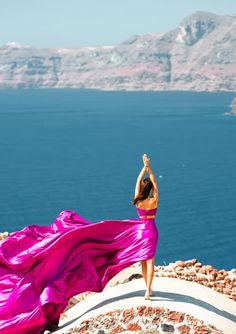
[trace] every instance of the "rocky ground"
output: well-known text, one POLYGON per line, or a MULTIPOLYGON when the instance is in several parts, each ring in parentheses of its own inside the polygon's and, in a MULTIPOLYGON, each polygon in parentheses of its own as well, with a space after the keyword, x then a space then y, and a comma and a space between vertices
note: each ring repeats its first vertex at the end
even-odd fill
POLYGON ((91 319, 86 320, 81 323, 79 327, 75 327, 65 333, 67 334, 78 333, 105 334, 128 333, 148 333, 146 334, 157 333, 196 334, 223 334, 223 332, 210 325, 206 325, 201 321, 189 315, 167 309, 156 307, 141 306, 124 310, 115 310, 91 319))
POLYGON ((203 265, 195 259, 185 261, 176 261, 175 263, 171 263, 167 266, 160 266, 156 267, 155 271, 155 275, 161 277, 169 277, 183 279, 189 281, 193 281, 213 289, 216 291, 224 294, 235 301, 236 301, 236 270, 235 268, 228 271, 224 269, 217 270, 217 269, 210 265, 203 265))
POLYGON ((9 234, 8 232, 4 232, 0 233, 0 240, 4 240, 9 234))

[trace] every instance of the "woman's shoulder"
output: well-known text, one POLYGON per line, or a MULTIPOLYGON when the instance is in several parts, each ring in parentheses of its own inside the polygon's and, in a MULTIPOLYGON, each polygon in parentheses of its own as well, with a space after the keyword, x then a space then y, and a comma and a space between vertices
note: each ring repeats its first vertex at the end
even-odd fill
POLYGON ((152 204, 157 205, 157 198, 155 197, 151 197, 149 200, 150 206, 152 204))

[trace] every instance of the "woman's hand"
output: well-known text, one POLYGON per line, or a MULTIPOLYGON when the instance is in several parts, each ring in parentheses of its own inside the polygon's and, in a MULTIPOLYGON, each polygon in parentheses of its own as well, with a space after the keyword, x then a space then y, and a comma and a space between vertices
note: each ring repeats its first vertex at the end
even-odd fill
POLYGON ((143 161, 145 167, 149 167, 149 164, 150 158, 148 158, 148 157, 145 153, 142 157, 143 161))

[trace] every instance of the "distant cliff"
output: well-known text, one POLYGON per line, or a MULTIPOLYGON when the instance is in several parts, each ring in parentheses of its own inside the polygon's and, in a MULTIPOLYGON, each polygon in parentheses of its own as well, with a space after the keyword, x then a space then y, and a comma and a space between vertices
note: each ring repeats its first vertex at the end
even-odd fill
POLYGON ((112 46, 81 47, 76 49, 60 48, 37 48, 30 46, 23 46, 14 42, 6 44, 0 47, 0 88, 88 88, 106 90, 183 90, 206 91, 236 91, 236 15, 229 15, 221 16, 204 12, 198 12, 182 20, 179 27, 166 33, 157 33, 135 36, 120 44, 112 46))
POLYGON ((236 115, 236 97, 235 97, 232 102, 231 107, 230 113, 228 114, 236 115))

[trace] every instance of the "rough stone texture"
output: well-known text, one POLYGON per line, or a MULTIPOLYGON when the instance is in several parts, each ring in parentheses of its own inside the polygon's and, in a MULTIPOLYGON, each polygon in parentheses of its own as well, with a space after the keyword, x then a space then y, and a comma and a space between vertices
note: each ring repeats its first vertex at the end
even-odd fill
POLYGON ((189 334, 190 332, 190 327, 189 327, 185 325, 180 325, 182 326, 177 327, 177 331, 178 330, 180 334, 189 334))
POLYGON ((155 276, 162 277, 169 277, 193 281, 213 289, 218 292, 224 294, 235 301, 236 301, 236 269, 231 269, 229 272, 223 269, 219 270, 210 265, 203 265, 195 259, 185 261, 176 261, 175 263, 171 263, 167 266, 159 266, 155 267, 155 276))
POLYGON ((138 307, 125 310, 117 310, 83 321, 79 326, 69 330, 65 334, 79 333, 98 334, 134 333, 158 333, 163 334, 167 333, 182 334, 223 334, 222 331, 218 330, 213 326, 205 324, 201 321, 193 317, 180 312, 173 311, 163 308, 143 306, 138 307), (123 316, 127 314, 132 314, 132 320, 123 316))
POLYGON ((161 325, 161 330, 165 333, 174 333, 175 329, 173 325, 165 324, 166 323, 162 324, 161 325))
POLYGON ((171 321, 175 322, 173 323, 178 323, 182 322, 184 318, 184 314, 183 313, 172 311, 174 312, 170 312, 168 316, 168 320, 171 321))
POLYGON ((0 240, 2 240, 6 239, 9 234, 8 232, 3 232, 1 233, 0 234, 0 240))
POLYGON ((39 49, 32 46, 23 46, 14 42, 8 43, 0 47, 0 88, 63 88, 83 88, 107 90, 183 90, 206 91, 236 91, 236 15, 227 15, 221 16, 204 12, 197 12, 182 21, 179 27, 163 34, 157 33, 134 36, 120 44, 113 46, 81 47, 76 49, 60 48, 39 49))

